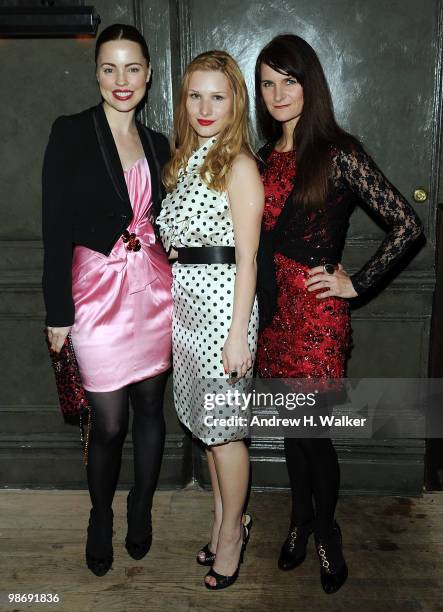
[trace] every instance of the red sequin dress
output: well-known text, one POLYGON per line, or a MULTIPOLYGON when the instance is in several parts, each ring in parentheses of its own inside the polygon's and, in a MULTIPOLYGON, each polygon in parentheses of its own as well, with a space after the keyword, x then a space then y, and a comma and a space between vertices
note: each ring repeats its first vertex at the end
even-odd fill
MULTIPOLYGON (((302 264, 276 251, 274 258, 278 291, 278 301, 277 310, 269 326, 264 329, 259 337, 257 357, 257 371, 259 376, 265 378, 335 378, 344 376, 347 357, 351 344, 351 330, 348 300, 336 297, 316 299, 315 292, 310 292, 304 287, 310 266, 302 264)), ((263 225, 265 230, 272 230, 291 191, 296 173, 296 161, 294 152, 278 152, 274 149, 268 158, 266 168, 262 176, 265 192, 265 203, 263 225)))

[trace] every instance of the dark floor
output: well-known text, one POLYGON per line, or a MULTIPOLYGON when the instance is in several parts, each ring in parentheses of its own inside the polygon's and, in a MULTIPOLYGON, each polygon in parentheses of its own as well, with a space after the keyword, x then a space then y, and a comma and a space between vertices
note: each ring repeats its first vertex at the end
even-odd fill
POLYGON ((88 493, 81 491, 22 491, 4 490, 0 492, 0 576, 1 610, 107 611, 227 611, 318 612, 341 611, 376 612, 443 611, 443 493, 427 494, 420 498, 378 497, 341 497, 337 514, 343 532, 344 548, 350 575, 347 584, 335 595, 326 596, 320 588, 318 564, 312 540, 305 563, 292 572, 284 573, 276 568, 279 546, 287 533, 288 494, 284 492, 252 493, 248 511, 254 516, 254 527, 239 579, 233 587, 221 592, 208 592, 201 583, 206 569, 196 564, 194 557, 199 547, 206 543, 211 519, 211 494, 200 490, 157 492, 154 517, 154 543, 148 556, 138 563, 129 558, 123 545, 125 533, 125 492, 117 492, 115 503, 114 567, 104 578, 96 578, 84 565, 85 532, 89 508, 88 493), (57 604, 8 604, 7 593, 58 593, 62 601, 57 604))

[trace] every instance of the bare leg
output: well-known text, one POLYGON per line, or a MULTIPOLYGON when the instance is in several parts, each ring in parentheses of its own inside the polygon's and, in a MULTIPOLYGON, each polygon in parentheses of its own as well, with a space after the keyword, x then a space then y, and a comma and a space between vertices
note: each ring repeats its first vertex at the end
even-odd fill
MULTIPOLYGON (((242 544, 242 531, 241 526, 243 510, 247 494, 249 478, 249 452, 243 441, 236 441, 211 447, 219 488, 222 506, 222 518, 216 552, 216 559, 213 568, 217 573, 228 576, 233 575, 238 565, 242 544)), ((216 585, 216 580, 212 577, 205 577, 207 584, 216 585)))
MULTIPOLYGON (((206 448, 206 453, 211 481, 212 490, 214 502, 214 519, 209 547, 210 551, 215 553, 217 548, 218 539, 223 513, 223 508, 219 485, 213 454, 210 448, 206 448)), ((200 550, 199 557, 203 561, 205 557, 205 553, 200 550)))

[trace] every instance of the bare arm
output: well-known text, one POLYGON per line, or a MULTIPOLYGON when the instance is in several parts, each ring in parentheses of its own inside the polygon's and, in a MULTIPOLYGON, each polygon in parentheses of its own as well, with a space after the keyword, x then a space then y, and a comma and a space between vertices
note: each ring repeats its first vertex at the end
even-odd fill
POLYGON ((229 334, 223 349, 223 364, 226 371, 236 370, 239 377, 244 376, 247 370, 252 367, 252 359, 247 338, 250 317, 255 294, 257 268, 256 261, 264 203, 264 192, 262 183, 254 160, 242 152, 234 162, 228 185, 228 193, 233 221, 236 255, 236 276, 234 288, 233 315, 229 334))

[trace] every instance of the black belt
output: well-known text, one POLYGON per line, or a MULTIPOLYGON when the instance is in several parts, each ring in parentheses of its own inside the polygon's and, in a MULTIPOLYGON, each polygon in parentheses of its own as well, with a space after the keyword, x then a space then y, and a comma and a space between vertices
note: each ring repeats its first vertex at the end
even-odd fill
POLYGON ((191 247, 179 248, 177 249, 178 257, 178 263, 183 264, 236 264, 235 253, 235 248, 227 246, 215 246, 213 247, 191 247))
POLYGON ((281 244, 283 245, 276 244, 274 247, 275 251, 297 262, 307 265, 314 266, 326 263, 336 264, 340 262, 341 258, 341 253, 337 248, 329 247, 305 247, 301 245, 281 244))

